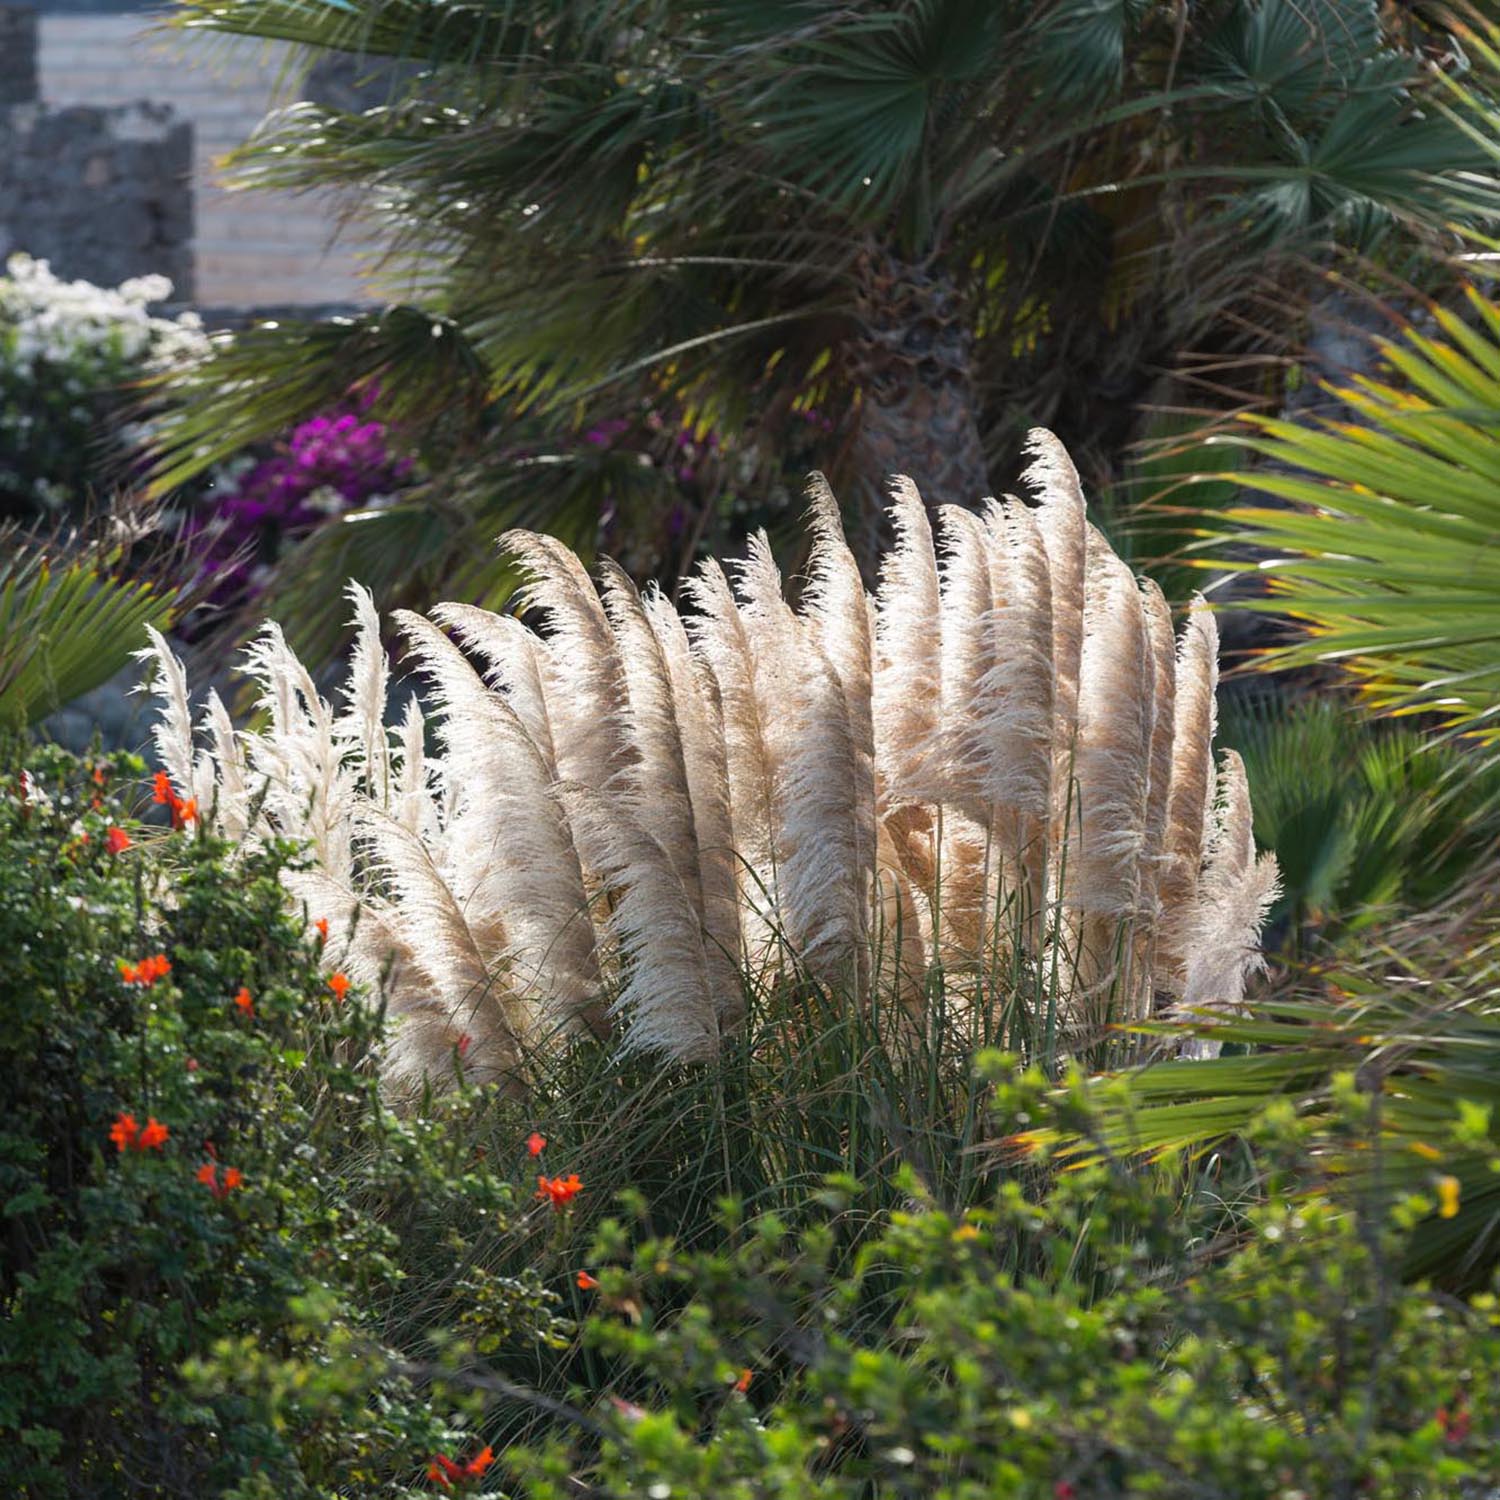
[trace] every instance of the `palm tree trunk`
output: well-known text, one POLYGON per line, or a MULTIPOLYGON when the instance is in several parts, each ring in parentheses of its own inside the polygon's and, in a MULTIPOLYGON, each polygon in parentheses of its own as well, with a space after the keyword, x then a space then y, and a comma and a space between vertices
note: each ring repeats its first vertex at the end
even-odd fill
POLYGON ((973 336, 968 308, 953 275, 939 265, 906 262, 882 246, 870 244, 858 259, 860 330, 850 350, 851 368, 860 403, 851 454, 859 510, 856 552, 868 577, 882 545, 888 481, 896 473, 911 477, 931 510, 944 503, 975 507, 989 492, 972 375, 973 336))

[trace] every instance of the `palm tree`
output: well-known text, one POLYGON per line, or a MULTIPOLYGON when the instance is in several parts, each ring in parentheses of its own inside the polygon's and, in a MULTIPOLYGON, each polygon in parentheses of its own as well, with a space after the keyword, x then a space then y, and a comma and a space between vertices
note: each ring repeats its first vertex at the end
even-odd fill
MULTIPOLYGON (((734 488, 759 506, 787 493, 786 465, 823 468, 868 522, 880 512, 887 475, 908 472, 931 502, 972 503, 991 489, 992 460, 1036 422, 1053 426, 1098 478, 1130 434, 1132 408, 1193 338, 1232 346, 1250 288, 1296 283, 1295 264, 1338 242, 1373 249, 1394 231, 1489 219, 1500 203, 1488 153, 1452 119, 1423 104, 1446 34, 1407 11, 1388 24, 1366 0, 1120 0, 693 0, 474 0, 182 0, 178 25, 352 52, 387 75, 390 104, 359 113, 302 103, 272 121, 237 157, 245 181, 287 188, 341 188, 380 208, 391 238, 394 304, 343 323, 262 328, 227 344, 184 388, 186 405, 160 453, 157 482, 166 487, 357 384, 379 384, 384 415, 421 429, 434 475, 428 494, 326 544, 378 583, 377 559, 424 557, 482 597, 504 579, 473 561, 503 524, 545 525, 588 550, 613 472, 573 438, 589 416, 615 416, 649 449, 643 414, 666 412, 689 430, 735 433, 734 488)), ((677 572, 723 519, 722 473, 658 571, 677 572)), ((323 581, 299 605, 337 604, 323 581)))

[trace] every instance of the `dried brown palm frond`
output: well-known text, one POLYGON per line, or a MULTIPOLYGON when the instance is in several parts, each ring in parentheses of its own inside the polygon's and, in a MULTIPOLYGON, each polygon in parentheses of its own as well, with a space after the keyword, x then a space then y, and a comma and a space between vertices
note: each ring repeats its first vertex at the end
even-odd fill
POLYGON ((940 548, 919 495, 902 480, 892 489, 893 545, 875 598, 866 593, 826 485, 813 483, 809 575, 794 609, 765 536, 754 537, 732 583, 713 561, 685 588, 686 613, 605 562, 599 586, 556 540, 510 532, 501 543, 527 569, 526 622, 460 603, 394 616, 426 693, 390 728, 386 660, 370 595, 351 586, 357 638, 341 713, 327 706, 273 624, 249 651, 267 727, 238 733, 215 699, 203 719, 211 747, 197 751, 185 677, 163 641, 152 640, 163 760, 232 836, 305 839, 314 867, 287 877, 292 895, 340 929, 327 960, 387 989, 399 1066, 412 1076, 441 1065, 467 1032, 467 1065, 509 1078, 541 1041, 584 1025, 615 1032, 620 1046, 698 1063, 714 1057, 757 986, 816 984, 841 1006, 895 1001, 911 1015, 927 1001, 934 969, 970 1015, 985 1015, 1024 979, 1076 1035, 1165 999, 1232 1007, 1241 1001, 1276 871, 1254 851, 1244 770, 1229 756, 1214 791, 1215 628, 1199 599, 1178 639, 1160 590, 1140 583, 1088 522, 1076 472, 1053 437, 1032 435, 1034 506, 1015 499, 940 512, 940 548))

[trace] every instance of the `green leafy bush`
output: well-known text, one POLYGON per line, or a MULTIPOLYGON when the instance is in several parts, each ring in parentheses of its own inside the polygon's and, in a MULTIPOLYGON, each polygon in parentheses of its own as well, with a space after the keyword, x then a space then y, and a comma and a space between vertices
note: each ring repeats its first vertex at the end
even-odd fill
MULTIPOLYGON (((1231 1213, 1213 1174, 1151 1176, 1103 1153, 1088 1167, 1044 1178, 1011 1177, 987 1208, 950 1213, 908 1172, 909 1208, 883 1216, 882 1234, 860 1252, 853 1275, 837 1268, 837 1246, 861 1200, 852 1180, 828 1183, 825 1222, 797 1239, 773 1216, 746 1223, 725 1212, 725 1250, 685 1255, 668 1239, 635 1240, 622 1221, 599 1232, 588 1268, 599 1310, 585 1331, 590 1346, 613 1362, 612 1398, 571 1412, 572 1432, 529 1452, 503 1455, 532 1498, 701 1496, 825 1500, 873 1496, 1093 1500, 1132 1495, 1206 1497, 1479 1496, 1500 1463, 1500 1303, 1487 1294, 1467 1304, 1399 1283, 1394 1272, 1409 1226, 1432 1206, 1419 1195, 1351 1197, 1316 1179, 1307 1133, 1289 1108, 1268 1112, 1255 1133, 1266 1173, 1263 1199, 1231 1213)), ((1089 1132, 1093 1091, 1079 1081, 1057 1099, 1040 1073, 1017 1076, 997 1065, 1000 1110, 1011 1126, 1089 1132)), ((1370 1101, 1349 1086, 1340 1131, 1370 1140, 1370 1101)))
POLYGON ((0 1138, 0 1382, 0 1490, 36 1497, 401 1494, 420 1480, 429 1454, 453 1443, 455 1410, 401 1363, 431 1355, 425 1332, 403 1319, 404 1285, 416 1269, 428 1280, 425 1303, 493 1343, 555 1339, 551 1302, 533 1276, 496 1281, 468 1265, 470 1253, 510 1221, 510 1188, 475 1163, 454 1124, 471 1102, 463 1089, 404 1119, 381 1103, 376 1063, 382 1016, 353 992, 340 1004, 317 963, 322 934, 290 915, 277 876, 290 851, 234 854, 202 836, 121 823, 120 788, 144 769, 129 758, 100 763, 93 775, 56 752, 4 754, 0 796, 0 1074, 8 1081, 0 1138), (192 1380, 194 1365, 238 1350, 255 1353, 255 1368, 232 1388, 192 1380))
POLYGON ((532 1500, 889 1500, 1430 1497, 1476 1500, 1500 1464, 1500 1301, 1486 1291, 1465 1300, 1403 1279, 1414 1228, 1459 1223, 1500 1159, 1463 1086, 1432 1105, 1417 1169, 1379 1170, 1390 1099, 1340 1075, 1314 1114, 1282 1102, 1243 1127, 1245 1146, 1176 1166, 1140 1162, 1124 1083, 1066 1081, 989 1056, 945 1152, 940 1109, 868 1063, 880 1050, 810 1011, 782 1066, 764 1046, 648 1091, 583 1044, 547 1096, 521 1099, 459 1081, 394 1111, 379 1089, 384 1016, 354 989, 340 1000, 321 960, 330 935, 289 912, 280 875, 293 850, 234 851, 202 835, 179 803, 175 831, 123 815, 145 767, 124 757, 90 767, 36 748, 0 755, 0 1066, 9 1083, 0 1156, 0 1490, 51 1497, 408 1497, 446 1492, 532 1500), (555 1180, 582 1173, 583 1197, 532 1203, 539 1168, 555 1180), (533 1161, 516 1127, 529 1117, 548 1138, 533 1161), (860 1170, 819 1177, 816 1161, 860 1170))

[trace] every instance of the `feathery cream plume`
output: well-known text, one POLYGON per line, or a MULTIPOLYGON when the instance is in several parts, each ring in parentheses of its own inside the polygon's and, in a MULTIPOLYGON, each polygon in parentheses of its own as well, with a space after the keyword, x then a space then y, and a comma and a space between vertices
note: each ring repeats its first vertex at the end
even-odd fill
POLYGON ((429 612, 437 623, 453 631, 465 646, 489 662, 486 679, 492 687, 501 690, 556 780, 558 775, 556 748, 544 678, 545 644, 516 619, 464 603, 442 603, 429 612))
POLYGON ((685 593, 699 612, 686 623, 692 646, 716 682, 723 727, 735 869, 745 927, 745 943, 754 967, 769 949, 770 930, 766 915, 776 887, 773 830, 779 825, 768 735, 756 686, 756 653, 729 584, 718 562, 710 558, 685 585, 685 593))
POLYGON ((1205 830, 1214 799, 1213 744, 1216 731, 1216 698, 1218 674, 1218 639, 1216 621, 1201 594, 1194 597, 1177 649, 1171 773, 1157 885, 1160 912, 1156 961, 1161 983, 1180 986, 1190 929, 1195 919, 1200 869, 1204 858, 1205 830))
POLYGON ((651 591, 645 601, 646 614, 661 651, 674 704, 690 800, 702 894, 702 914, 708 966, 721 1025, 737 1023, 744 1010, 743 958, 723 711, 718 685, 709 669, 695 659, 681 617, 659 590, 651 591))
POLYGON ((606 561, 602 566, 605 607, 614 628, 626 686, 625 727, 633 755, 621 789, 629 788, 629 808, 636 820, 672 860, 677 876, 701 920, 703 911, 703 890, 693 806, 673 687, 664 654, 635 585, 618 565, 606 561))
POLYGON ((1085 502, 1077 472, 1061 443, 1049 432, 1038 427, 1027 434, 1027 450, 1033 461, 1022 478, 1039 496, 1036 516, 1049 559, 1054 632, 1055 708, 1056 715, 1054 792, 1059 816, 1067 800, 1067 766, 1076 729, 1084 632, 1084 607, 1088 546, 1085 502))
POLYGON ((943 808, 937 880, 930 898, 938 914, 938 950, 949 965, 979 962, 985 951, 991 888, 1002 853, 993 842, 990 751, 984 699, 996 662, 994 631, 994 589, 985 530, 978 517, 956 506, 943 506, 939 513, 942 542, 940 624, 941 648, 942 798, 943 808))
POLYGON ((941 655, 942 799, 977 824, 987 824, 989 809, 989 747, 984 716, 985 687, 995 663, 993 582, 983 523, 973 513, 950 504, 939 511, 942 542, 940 621, 941 655))
POLYGON ((486 687, 464 655, 429 620, 399 610, 393 616, 426 677, 433 683, 447 755, 463 768, 463 792, 451 820, 447 845, 453 885, 478 952, 490 967, 503 958, 510 970, 509 989, 532 1000, 541 1033, 568 1026, 591 1010, 600 984, 594 953, 594 936, 579 858, 569 826, 552 794, 551 772, 510 704, 486 687))
POLYGON ((344 591, 354 607, 355 636, 345 687, 346 709, 335 724, 335 741, 354 757, 372 798, 378 805, 387 806, 391 793, 390 745, 385 725, 389 676, 378 616, 371 593, 351 580, 344 591))
POLYGON ((940 616, 940 575, 927 509, 914 484, 899 477, 892 484, 891 518, 896 542, 883 559, 876 611, 876 661, 873 688, 876 759, 887 807, 906 801, 935 802, 942 750, 939 729, 942 683, 941 642, 934 624, 940 616))
POLYGON ((210 689, 205 702, 204 723, 210 737, 211 750, 210 757, 215 779, 212 807, 218 830, 226 840, 236 843, 248 838, 251 802, 248 786, 248 768, 231 719, 216 690, 210 689))
POLYGON ((1050 566, 1036 516, 1017 500, 989 503, 983 518, 994 599, 992 664, 980 686, 983 735, 986 746, 986 793, 994 806, 993 835, 1004 854, 1007 888, 1022 900, 1028 948, 1037 949, 1045 900, 1047 837, 1052 778, 1055 680, 1050 566))
POLYGON ((767 538, 761 532, 752 538, 738 578, 744 601, 741 616, 752 644, 756 691, 776 793, 773 837, 776 865, 775 902, 782 930, 809 971, 824 981, 862 979, 868 960, 869 891, 861 886, 863 844, 858 824, 860 770, 843 685, 816 638, 786 604, 767 538))
POLYGON ((146 631, 151 645, 134 653, 136 659, 154 666, 153 678, 139 690, 152 692, 159 704, 159 718, 152 731, 152 739, 159 759, 181 796, 196 798, 201 815, 207 816, 214 788, 213 766, 205 757, 195 756, 192 714, 184 666, 159 631, 147 624, 146 631))
POLYGON ((1074 773, 1078 785, 1077 818, 1071 821, 1066 900, 1080 910, 1108 917, 1127 917, 1136 911, 1148 785, 1154 666, 1151 660, 1142 597, 1134 577, 1101 539, 1090 538, 1089 577, 1078 698, 1078 726, 1074 773))
POLYGON ((863 891, 872 888, 876 858, 876 801, 872 699, 873 685, 873 636, 870 623, 870 607, 857 562, 846 542, 838 506, 822 474, 814 474, 809 490, 809 524, 814 536, 801 608, 808 627, 839 680, 846 704, 855 763, 855 878, 863 891))
POLYGON ((398 731, 400 746, 393 805, 398 822, 410 832, 429 840, 436 840, 439 825, 438 810, 430 788, 430 773, 425 750, 426 722, 417 699, 413 696, 407 700, 398 731))
POLYGON ((317 863, 334 879, 348 881, 352 870, 353 813, 359 800, 355 779, 336 740, 334 715, 304 666, 288 646, 279 625, 269 620, 245 652, 246 671, 261 687, 261 705, 270 719, 269 733, 247 738, 247 760, 253 773, 266 781, 262 807, 278 835, 309 840, 317 863))
POLYGON ((552 714, 559 776, 596 788, 608 787, 629 761, 621 720, 624 704, 624 676, 610 622, 584 566, 568 548, 556 539, 523 531, 509 531, 500 538, 501 549, 517 559, 530 574, 522 595, 523 606, 544 611, 549 622, 548 649, 543 658, 543 673, 552 714))
POLYGON ((1152 723, 1149 750, 1149 780, 1143 840, 1144 855, 1141 867, 1141 910, 1148 922, 1155 923, 1162 848, 1166 828, 1175 728, 1176 643, 1170 608, 1156 582, 1144 579, 1142 589, 1154 683, 1152 699, 1152 723))
POLYGON ((434 1018, 444 1027, 452 1023, 474 1036, 481 1052, 509 1072, 520 1064, 520 1040, 513 1022, 514 1000, 505 993, 503 975, 494 973, 477 943, 462 906, 421 840, 371 804, 358 813, 359 833, 374 870, 390 893, 391 924, 398 947, 427 980, 431 991, 423 998, 419 981, 408 990, 404 1012, 417 1022, 406 1034, 398 1027, 394 1043, 397 1053, 417 1046, 434 1018))
POLYGON ((709 1061, 718 1054, 718 1021, 701 919, 667 852, 615 801, 591 789, 563 782, 557 789, 586 861, 602 874, 616 901, 608 923, 618 944, 623 983, 611 1012, 624 1018, 622 1051, 656 1050, 683 1062, 709 1061))
MULTIPOLYGON (((1280 891, 1279 873, 1274 855, 1256 856, 1250 795, 1243 763, 1236 751, 1225 750, 1218 782, 1218 797, 1185 964, 1183 1007, 1233 1011, 1243 1003, 1248 976, 1264 966, 1259 949, 1259 932, 1280 891)), ((1196 1038, 1184 1048, 1184 1055, 1203 1057, 1217 1055, 1218 1043, 1209 1038, 1196 1038)))
POLYGON ((1145 976, 1120 967, 1134 946, 1125 942, 1128 923, 1138 915, 1141 864, 1148 789, 1154 671, 1141 592, 1132 574, 1097 533, 1090 534, 1088 581, 1078 699, 1078 723, 1074 761, 1076 812, 1069 819, 1063 901, 1078 916, 1077 998, 1097 996, 1109 985, 1123 991, 1130 1007, 1137 1007, 1145 976))

